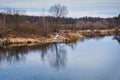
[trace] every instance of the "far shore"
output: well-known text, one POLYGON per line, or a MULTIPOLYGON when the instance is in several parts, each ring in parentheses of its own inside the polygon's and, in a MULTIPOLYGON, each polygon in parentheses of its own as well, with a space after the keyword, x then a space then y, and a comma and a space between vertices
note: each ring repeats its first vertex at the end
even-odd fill
POLYGON ((82 30, 74 31, 70 32, 72 31, 67 31, 63 30, 58 33, 52 34, 48 37, 29 38, 17 37, 16 38, 10 37, 5 38, 4 36, 4 38, 0 38, 0 47, 5 47, 7 46, 11 47, 16 46, 21 46, 25 45, 30 46, 38 44, 42 44, 51 43, 60 42, 64 43, 67 42, 71 42, 77 40, 81 38, 84 38, 88 36, 93 36, 108 35, 120 35, 120 29, 108 29, 110 30, 106 29, 108 30, 82 30))

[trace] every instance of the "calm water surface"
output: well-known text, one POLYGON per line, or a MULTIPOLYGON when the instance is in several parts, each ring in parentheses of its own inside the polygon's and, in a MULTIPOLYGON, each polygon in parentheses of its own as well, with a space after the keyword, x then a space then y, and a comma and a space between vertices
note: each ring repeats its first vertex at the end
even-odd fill
POLYGON ((49 44, 36 46, 30 47, 17 47, 10 49, 0 49, 0 80, 120 80, 120 37, 118 36, 105 36, 107 37, 103 37, 89 38, 76 41, 78 42, 66 44, 61 43, 57 44, 49 44))

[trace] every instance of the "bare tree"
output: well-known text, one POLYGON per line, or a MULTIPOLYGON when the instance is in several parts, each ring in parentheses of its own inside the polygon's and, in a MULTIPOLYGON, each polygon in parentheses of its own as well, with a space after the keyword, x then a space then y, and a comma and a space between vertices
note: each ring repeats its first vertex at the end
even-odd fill
POLYGON ((45 24, 45 9, 43 9, 42 21, 43 23, 43 27, 44 29, 46 25, 45 24))
POLYGON ((65 17, 67 15, 68 11, 66 6, 60 4, 56 4, 52 6, 51 6, 49 10, 49 12, 53 15, 51 16, 55 17, 56 21, 54 22, 56 22, 54 28, 53 26, 53 31, 56 32, 58 31, 58 24, 61 23, 60 19, 61 17, 65 17))
POLYGON ((56 4, 52 6, 51 6, 49 10, 51 14, 55 17, 63 17, 67 15, 68 11, 66 6, 60 4, 56 4))
POLYGON ((21 9, 8 8, 6 8, 4 12, 6 13, 4 14, 15 15, 25 15, 26 11, 21 9))
POLYGON ((41 26, 41 34, 45 36, 48 36, 48 33, 50 33, 50 29, 47 21, 45 15, 45 9, 43 9, 41 22, 40 28, 41 26))

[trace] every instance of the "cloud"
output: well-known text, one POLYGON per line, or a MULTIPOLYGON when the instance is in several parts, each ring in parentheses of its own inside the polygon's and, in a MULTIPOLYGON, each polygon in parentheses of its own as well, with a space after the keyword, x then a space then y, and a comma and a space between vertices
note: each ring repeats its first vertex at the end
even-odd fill
POLYGON ((37 11, 27 11, 26 13, 27 15, 36 16, 36 15, 39 16, 46 16, 51 15, 47 12, 46 12, 43 14, 42 10, 41 12, 37 11))
POLYGON ((34 14, 38 15, 38 12, 42 12, 43 9, 46 9, 46 12, 48 12, 49 7, 54 4, 59 3, 60 3, 67 6, 69 11, 68 17, 69 16, 74 17, 89 16, 93 16, 108 17, 112 17, 119 14, 120 12, 120 0, 0 0, 0 7, 2 8, 7 7, 14 8, 18 8, 25 9, 27 12, 27 14, 32 14, 36 15, 34 14))
POLYGON ((81 17, 86 17, 84 16, 93 17, 100 17, 104 18, 116 16, 116 14, 109 14, 109 11, 108 13, 104 13, 103 11, 103 13, 100 11, 75 11, 71 13, 69 13, 68 17, 70 17, 70 16, 78 18, 78 16, 81 17))

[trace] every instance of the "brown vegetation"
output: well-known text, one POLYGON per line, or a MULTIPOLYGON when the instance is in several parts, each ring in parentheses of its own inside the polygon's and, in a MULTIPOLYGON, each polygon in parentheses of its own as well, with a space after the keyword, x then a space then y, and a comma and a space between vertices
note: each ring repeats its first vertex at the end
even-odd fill
POLYGON ((41 43, 55 42, 59 42, 72 41, 76 40, 85 36, 94 35, 101 35, 116 34, 120 34, 119 26, 120 22, 120 14, 118 17, 112 18, 100 18, 96 17, 96 18, 89 17, 85 17, 76 19, 72 18, 67 18, 63 17, 67 14, 67 7, 60 4, 57 4, 50 7, 50 11, 53 16, 29 16, 25 15, 25 11, 21 10, 17 10, 9 8, 5 9, 5 11, 0 13, 0 44, 22 44, 41 43), (55 40, 54 41, 54 37, 57 35, 61 36, 55 40))

